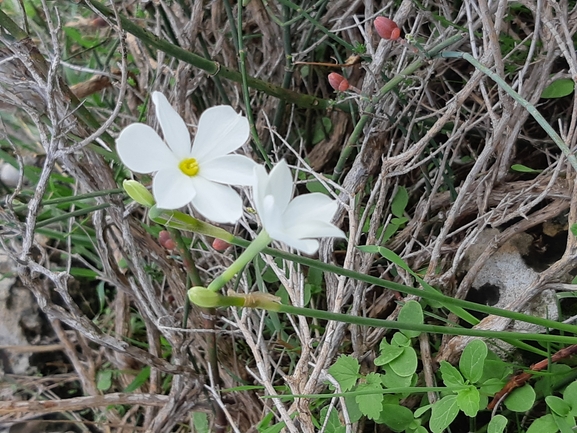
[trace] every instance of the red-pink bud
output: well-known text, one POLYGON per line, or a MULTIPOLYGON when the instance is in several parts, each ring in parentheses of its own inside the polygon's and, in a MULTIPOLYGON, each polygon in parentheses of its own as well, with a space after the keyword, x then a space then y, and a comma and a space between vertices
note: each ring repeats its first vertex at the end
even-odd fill
POLYGON ((212 244, 212 246, 216 251, 223 252, 230 246, 230 243, 227 242, 221 239, 215 238, 212 244))
POLYGON ((159 233, 159 237, 158 237, 160 245, 167 249, 168 250, 172 250, 176 248, 176 244, 174 240, 171 237, 169 232, 165 230, 164 230, 159 233))
POLYGON ((341 75, 337 73, 333 72, 328 75, 328 79, 329 83, 334 90, 341 92, 348 90, 349 86, 348 80, 341 75))
POLYGON ((395 40, 399 38, 401 34, 401 30, 394 21, 390 19, 385 17, 380 16, 375 18, 374 25, 379 36, 384 39, 391 40, 395 40))

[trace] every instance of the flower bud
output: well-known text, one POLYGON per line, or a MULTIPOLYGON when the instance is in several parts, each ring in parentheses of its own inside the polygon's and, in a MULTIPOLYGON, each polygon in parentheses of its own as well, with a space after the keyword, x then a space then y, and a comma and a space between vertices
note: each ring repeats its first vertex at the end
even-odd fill
POLYGON ((159 234, 158 238, 160 245, 167 249, 168 250, 172 250, 176 248, 176 244, 174 240, 171 237, 169 232, 165 230, 162 230, 159 234))
POLYGON ((337 73, 333 72, 328 75, 328 79, 329 83, 334 90, 341 92, 348 90, 349 86, 349 84, 348 80, 341 75, 337 73))
POLYGON ((220 305, 219 301, 222 296, 218 293, 212 291, 204 287, 199 286, 195 286, 188 290, 188 297, 190 302, 201 307, 208 308, 212 308, 216 307, 220 305))
POLYGON ((138 182, 134 180, 125 180, 123 183, 123 187, 126 192, 133 200, 142 205, 148 207, 152 207, 155 203, 154 197, 143 185, 138 182))
POLYGON ((216 251, 223 252, 228 248, 231 244, 221 239, 215 238, 212 243, 212 246, 216 251))
POLYGON ((400 37, 401 33, 400 29, 394 21, 390 19, 385 17, 380 16, 374 19, 374 25, 377 32, 381 38, 389 40, 396 40, 400 37))

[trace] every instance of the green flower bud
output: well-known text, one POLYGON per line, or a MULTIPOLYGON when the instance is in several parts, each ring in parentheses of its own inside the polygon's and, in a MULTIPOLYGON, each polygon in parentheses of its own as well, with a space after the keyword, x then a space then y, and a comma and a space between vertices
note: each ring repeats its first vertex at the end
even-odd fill
POLYGON ((126 192, 133 200, 142 205, 148 207, 152 207, 155 203, 154 197, 143 185, 138 182, 134 180, 125 180, 123 183, 123 187, 126 192))
POLYGON ((208 308, 213 308, 221 305, 220 300, 222 296, 218 293, 212 291, 204 287, 196 286, 189 289, 188 294, 189 299, 192 303, 201 307, 208 308))

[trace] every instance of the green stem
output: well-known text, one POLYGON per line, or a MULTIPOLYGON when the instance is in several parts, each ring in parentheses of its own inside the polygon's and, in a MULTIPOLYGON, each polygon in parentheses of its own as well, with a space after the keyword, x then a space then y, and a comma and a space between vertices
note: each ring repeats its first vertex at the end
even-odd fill
MULTIPOLYGON (((207 72, 213 76, 219 76, 233 81, 238 83, 242 83, 242 77, 240 73, 189 51, 176 46, 139 26, 132 20, 121 14, 118 15, 122 29, 132 34, 139 39, 151 46, 175 58, 197 67, 207 72)), ((313 108, 323 110, 333 106, 332 101, 326 100, 312 96, 298 93, 259 79, 247 77, 247 83, 249 87, 263 92, 267 94, 284 100, 288 102, 304 108, 313 108)), ((86 3, 114 21, 115 17, 112 11, 95 0, 85 0, 86 3)), ((350 107, 346 104, 337 104, 336 107, 344 111, 348 112, 350 107)))
MULTIPOLYGON (((554 321, 494 307, 454 298, 444 295, 436 290, 425 290, 404 285, 372 276, 363 274, 313 259, 266 247, 261 252, 269 255, 321 270, 350 278, 372 285, 412 295, 428 300, 438 301, 444 305, 449 305, 483 313, 521 321, 573 334, 577 333, 577 326, 554 321)), ((180 212, 159 210, 154 207, 150 210, 149 216, 157 223, 185 230, 217 237, 235 245, 246 248, 250 246, 251 242, 234 236, 224 230, 200 221, 180 212)))
POLYGON ((577 337, 504 331, 493 331, 455 327, 400 322, 356 316, 340 313, 335 313, 307 308, 297 307, 281 304, 276 304, 276 308, 266 308, 266 310, 320 319, 336 321, 358 325, 392 329, 417 331, 450 335, 461 335, 488 338, 496 338, 504 341, 525 340, 571 344, 577 344, 577 337))
POLYGON ((271 242, 271 238, 263 228, 257 237, 235 261, 219 276, 212 281, 208 287, 208 289, 214 292, 218 291, 238 273, 258 254, 271 242))
POLYGON ((577 171, 577 158, 562 139, 553 128, 534 106, 522 97, 498 75, 482 64, 470 54, 459 52, 443 52, 438 56, 442 58, 461 58, 467 61, 494 81, 512 97, 516 101, 528 111, 547 133, 560 149, 568 160, 575 171, 577 171))
POLYGON ((264 150, 257 131, 252 110, 248 82, 248 77, 246 69, 246 52, 243 43, 242 22, 243 0, 238 0, 238 20, 236 28, 238 33, 236 39, 237 47, 239 58, 239 65, 242 81, 243 96, 247 118, 249 122, 252 139, 255 145, 255 152, 259 154, 269 168, 273 166, 272 165, 266 151, 264 150))
POLYGON ((302 16, 306 19, 318 29, 332 39, 341 45, 350 52, 354 52, 354 47, 349 43, 327 29, 314 18, 306 11, 296 4, 288 0, 278 0, 282 5, 287 6, 292 9, 298 14, 302 16))
MULTIPOLYGON (((43 200, 40 205, 44 206, 62 204, 66 204, 95 197, 99 197, 111 194, 115 194, 124 193, 124 191, 122 188, 115 189, 98 191, 90 193, 80 194, 68 197, 61 197, 53 199, 43 200)), ((14 208, 15 212, 20 212, 27 209, 28 205, 21 205, 14 208)))
POLYGON ((42 221, 37 223, 35 227, 38 228, 44 227, 54 223, 67 220, 74 217, 80 216, 87 215, 95 211, 105 209, 111 206, 110 203, 102 203, 102 204, 89 207, 81 209, 51 218, 42 221))
MULTIPOLYGON (((359 139, 368 120, 372 118, 377 105, 384 96, 398 85, 410 75, 422 66, 427 60, 423 58, 419 58, 402 71, 383 86, 376 95, 371 98, 371 103, 365 108, 364 113, 359 120, 341 153, 333 174, 337 180, 342 173, 345 165, 354 147, 359 139)), ((427 55, 430 57, 437 55, 442 50, 462 39, 462 34, 456 34, 437 45, 428 51, 427 55)))

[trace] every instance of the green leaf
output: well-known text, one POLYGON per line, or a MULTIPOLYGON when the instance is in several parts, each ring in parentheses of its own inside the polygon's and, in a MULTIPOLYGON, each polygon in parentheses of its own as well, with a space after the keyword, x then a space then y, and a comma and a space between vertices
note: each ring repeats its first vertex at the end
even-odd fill
POLYGON ((534 404, 536 395, 534 390, 531 385, 527 384, 522 387, 513 390, 511 394, 505 399, 504 404, 509 410, 516 412, 525 412, 529 410, 534 404))
POLYGON ((405 224, 405 223, 409 221, 409 218, 405 217, 400 217, 402 218, 393 217, 395 218, 391 218, 390 223, 397 226, 401 226, 405 224))
POLYGON ((403 347, 410 347, 411 343, 409 339, 401 332, 396 332, 393 336, 391 340, 391 344, 396 346, 403 347))
POLYGON ((111 388, 112 382, 112 370, 103 370, 98 372, 97 379, 97 389, 102 391, 106 391, 111 388))
POLYGON ((559 416, 555 414, 552 414, 555 422, 557 426, 561 433, 574 433, 571 425, 575 425, 575 421, 573 417, 567 417, 567 418, 559 416))
POLYGON ((573 235, 577 237, 577 223, 575 223, 571 225, 570 230, 573 235))
POLYGON ((577 415, 577 381, 574 381, 566 387, 566 388, 563 392, 563 399, 572 407, 571 414, 573 416, 577 415))
POLYGON ((566 384, 566 377, 572 369, 569 365, 553 363, 548 368, 548 374, 543 376, 533 385, 536 393, 544 396, 548 395, 552 395, 554 391, 566 384))
POLYGON ((548 405, 551 411, 558 415, 563 417, 568 415, 571 410, 571 406, 564 400, 556 396, 547 396, 545 399, 546 404, 548 405))
POLYGON ((502 415, 498 415, 494 416, 488 424, 487 433, 503 433, 508 422, 507 418, 506 418, 502 415))
POLYGON ((485 342, 481 340, 473 340, 464 349, 459 362, 459 369, 463 376, 471 382, 469 383, 476 383, 482 378, 484 363, 487 356, 488 350, 485 342))
POLYGON ((535 420, 530 426, 526 433, 555 433, 559 430, 552 415, 548 414, 535 420))
POLYGON ((480 382, 485 383, 489 379, 496 379, 503 380, 506 382, 513 371, 511 364, 505 362, 495 355, 492 351, 488 351, 488 353, 484 363, 483 375, 480 382))
POLYGON ((389 363, 390 368, 399 376, 404 377, 409 377, 413 375, 416 371, 418 363, 418 360, 416 352, 412 347, 406 347, 401 355, 389 363))
POLYGON ((440 400, 433 404, 432 409, 431 418, 429 422, 429 428, 434 433, 440 433, 448 427, 455 419, 459 411, 457 403, 457 395, 449 395, 444 397, 440 400))
POLYGON ((356 359, 349 355, 341 355, 333 365, 329 368, 329 372, 340 385, 343 392, 350 390, 355 385, 359 375, 360 365, 356 359))
POLYGON ((339 419, 338 413, 335 407, 331 406, 326 406, 321 409, 320 414, 321 425, 325 426, 324 432, 329 433, 345 433, 346 429, 341 423, 339 419), (328 420, 327 417, 327 413, 329 408, 331 409, 328 415, 328 420))
POLYGON ((391 204, 391 211, 394 216, 399 217, 403 217, 403 215, 409 200, 409 196, 407 191, 405 187, 400 186, 391 204))
POLYGON ((345 396, 345 400, 347 409, 351 423, 355 423, 360 420, 363 414, 359 408, 359 406, 357 402, 356 401, 355 396, 345 396))
POLYGON ((386 425, 393 431, 400 432, 408 428, 414 420, 414 416, 411 410, 406 407, 399 405, 387 404, 383 404, 381 413, 377 423, 386 425))
POLYGON ((479 407, 480 397, 479 392, 475 386, 471 385, 468 388, 458 391, 457 396, 457 403, 460 410, 464 412, 467 416, 471 417, 475 417, 479 411, 479 407))
POLYGON ((494 378, 486 380, 484 383, 482 383, 480 390, 483 394, 492 395, 496 394, 498 392, 504 387, 507 382, 504 380, 494 378))
POLYGON ((532 169, 532 168, 525 166, 521 164, 514 164, 511 166, 511 170, 518 172, 527 173, 541 173, 543 170, 532 169))
POLYGON ((572 93, 574 89, 574 80, 566 78, 562 78, 554 81, 545 88, 541 94, 541 98, 548 99, 560 98, 568 95, 572 93))
POLYGON ((362 413, 370 419, 378 419, 382 409, 383 394, 381 392, 383 389, 380 375, 376 373, 370 373, 365 377, 366 383, 360 383, 357 387, 357 391, 375 391, 375 394, 359 395, 356 396, 356 401, 362 413))
POLYGON ((456 368, 446 361, 441 361, 439 370, 445 386, 449 387, 453 387, 460 386, 464 385, 464 380, 460 372, 456 368))
POLYGON ((262 433, 280 433, 286 426, 287 425, 283 422, 280 423, 276 424, 259 431, 262 433))
POLYGON ((317 122, 313 134, 312 143, 314 146, 326 138, 328 138, 328 134, 332 131, 332 123, 329 117, 322 117, 321 122, 317 122))
POLYGON ((318 192, 328 196, 329 192, 325 185, 322 182, 314 180, 312 181, 307 181, 306 186, 307 190, 312 193, 314 192, 318 192))
POLYGON ((381 355, 374 360, 374 365, 379 366, 384 365, 389 363, 400 356, 403 352, 404 348, 396 346, 391 346, 384 338, 381 342, 380 347, 381 355))
POLYGON ((195 429, 195 433, 209 433, 209 427, 208 416, 206 413, 200 412, 195 412, 192 414, 194 429, 195 429))
MULTIPOLYGON (((424 324, 424 318, 423 311, 421 305, 417 301, 413 300, 408 300, 402 308, 399 313, 398 320, 399 322, 420 324, 424 324)), ((409 338, 411 338, 419 336, 421 332, 417 331, 401 330, 402 333, 409 338)))
POLYGON ((124 392, 128 393, 134 391, 147 382, 150 376, 150 370, 151 370, 150 366, 147 366, 142 369, 129 385, 124 389, 124 392))
POLYGON ((388 364, 383 367, 387 373, 382 377, 382 384, 387 388, 402 388, 411 386, 413 379, 416 375, 403 377, 397 374, 390 368, 390 364, 388 364))

